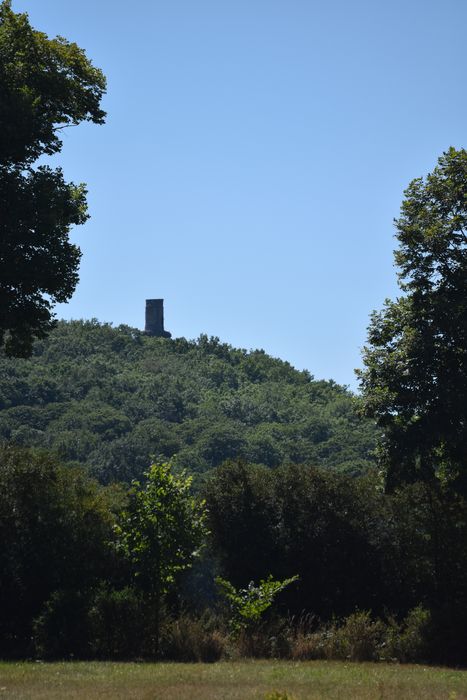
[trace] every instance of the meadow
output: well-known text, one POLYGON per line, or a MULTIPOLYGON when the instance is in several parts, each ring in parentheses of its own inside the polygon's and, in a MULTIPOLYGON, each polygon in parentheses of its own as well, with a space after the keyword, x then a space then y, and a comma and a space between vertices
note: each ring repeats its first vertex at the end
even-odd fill
POLYGON ((0 664, 0 697, 27 700, 31 698, 52 700, 82 698, 88 700, 105 698, 120 699, 207 700, 211 699, 234 700, 256 699, 261 700, 316 700, 320 699, 391 700, 417 699, 432 700, 467 700, 467 672, 445 668, 410 665, 366 664, 327 662, 242 661, 238 662, 220 662, 215 664, 68 662, 57 663, 25 662, 0 664))

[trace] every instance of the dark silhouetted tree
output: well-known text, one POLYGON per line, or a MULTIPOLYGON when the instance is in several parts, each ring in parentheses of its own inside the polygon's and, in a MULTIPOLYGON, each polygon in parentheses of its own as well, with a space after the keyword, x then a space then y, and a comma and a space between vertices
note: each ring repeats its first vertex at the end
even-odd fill
POLYGON ((363 410, 366 415, 375 418, 384 433, 380 444, 381 459, 387 468, 387 486, 391 488, 401 483, 422 480, 428 482, 438 477, 465 492, 467 483, 467 173, 467 151, 452 148, 439 159, 438 165, 426 179, 419 178, 411 182, 405 194, 400 217, 396 222, 399 247, 394 254, 399 271, 399 283, 404 295, 394 301, 387 300, 383 311, 373 313, 363 357, 365 368, 359 373, 363 397, 363 410))
POLYGON ((54 169, 44 165, 32 168, 39 156, 55 154, 61 150, 60 130, 86 120, 102 124, 105 114, 100 108, 100 101, 105 89, 105 78, 100 70, 92 66, 82 49, 60 37, 50 39, 30 26, 27 15, 13 13, 9 0, 0 3, 0 344, 10 356, 30 356, 34 338, 43 337, 53 324, 52 310, 54 303, 69 300, 77 284, 80 249, 70 242, 68 236, 71 226, 84 223, 87 218, 85 186, 65 182, 60 168, 54 169))

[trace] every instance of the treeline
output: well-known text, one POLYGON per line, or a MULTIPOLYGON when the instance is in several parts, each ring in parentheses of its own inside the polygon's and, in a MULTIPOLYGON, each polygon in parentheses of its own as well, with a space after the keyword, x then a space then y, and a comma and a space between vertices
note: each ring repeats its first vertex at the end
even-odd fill
POLYGON ((27 447, 43 447, 56 452, 64 463, 83 466, 102 483, 137 479, 148 467, 151 457, 166 459, 175 457, 175 465, 200 475, 232 458, 272 467, 289 462, 313 464, 352 474, 365 473, 374 463, 373 452, 376 440, 376 431, 371 421, 356 416, 352 393, 331 381, 315 381, 307 371, 297 371, 288 363, 271 357, 259 350, 250 352, 233 348, 215 338, 200 337, 197 341, 156 339, 144 336, 140 331, 124 326, 116 328, 93 321, 60 322, 47 339, 35 341, 32 359, 25 360, 0 357, 0 439, 27 447))
POLYGON ((172 476, 168 467, 154 469, 147 479, 129 489, 120 485, 101 486, 79 468, 64 467, 48 453, 9 447, 0 454, 0 601, 0 655, 4 657, 75 658, 160 658, 210 660, 237 653, 266 656, 392 659, 465 664, 467 657, 465 634, 467 602, 467 501, 440 485, 415 484, 385 495, 376 473, 353 479, 321 469, 290 464, 273 470, 236 461, 224 465, 210 475, 200 496, 191 495, 186 476, 172 476), (245 624, 232 628, 232 609, 227 607, 215 579, 221 575, 245 602, 245 624), (277 581, 297 577, 263 616, 255 606, 270 575, 277 581))

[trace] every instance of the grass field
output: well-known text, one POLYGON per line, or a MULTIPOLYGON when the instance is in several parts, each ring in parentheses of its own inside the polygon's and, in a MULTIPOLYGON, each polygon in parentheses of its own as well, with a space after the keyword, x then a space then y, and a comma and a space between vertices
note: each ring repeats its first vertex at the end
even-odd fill
POLYGON ((214 664, 84 663, 0 663, 0 699, 9 698, 56 700, 68 698, 91 700, 96 698, 160 700, 244 700, 249 698, 282 700, 289 699, 366 699, 402 700, 408 698, 420 700, 467 700, 467 671, 459 671, 442 668, 377 664, 357 664, 333 662, 306 662, 253 661, 249 662, 221 662, 214 664))

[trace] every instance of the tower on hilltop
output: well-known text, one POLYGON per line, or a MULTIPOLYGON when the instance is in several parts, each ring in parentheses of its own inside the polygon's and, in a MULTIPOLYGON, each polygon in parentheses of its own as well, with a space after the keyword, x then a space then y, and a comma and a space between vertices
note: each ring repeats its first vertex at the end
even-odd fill
POLYGON ((163 307, 164 301, 163 299, 146 299, 145 322, 145 334, 154 337, 158 337, 171 338, 171 333, 164 330, 164 311, 163 307))

